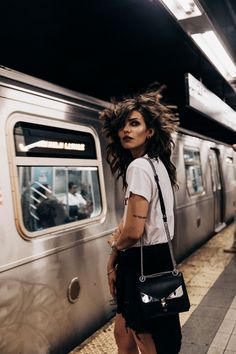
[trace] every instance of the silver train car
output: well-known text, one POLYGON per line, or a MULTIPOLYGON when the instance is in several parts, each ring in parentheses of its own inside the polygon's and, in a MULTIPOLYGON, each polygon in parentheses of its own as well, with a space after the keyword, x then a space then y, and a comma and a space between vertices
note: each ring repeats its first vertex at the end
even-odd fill
MULTIPOLYGON (((0 241, 0 354, 66 354, 112 317, 114 310, 106 280, 106 262, 109 251, 107 239, 119 222, 123 211, 123 196, 121 192, 121 184, 112 177, 105 159, 105 147, 98 120, 98 112, 107 106, 106 102, 73 92, 5 68, 0 68, 0 241), (75 208, 68 195, 68 188, 71 183, 77 186, 77 191, 81 199, 81 204, 75 208)), ((230 147, 192 135, 182 130, 175 138, 176 144, 174 159, 177 166, 180 188, 175 194, 176 230, 174 245, 177 259, 181 260, 233 218, 235 206, 235 154, 230 147)))

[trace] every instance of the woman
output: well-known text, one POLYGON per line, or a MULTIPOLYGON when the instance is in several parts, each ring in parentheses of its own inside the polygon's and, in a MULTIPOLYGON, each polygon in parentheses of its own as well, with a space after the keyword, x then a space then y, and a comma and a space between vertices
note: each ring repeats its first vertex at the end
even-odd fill
POLYGON ((148 322, 144 321, 138 309, 138 303, 137 280, 140 274, 140 240, 142 236, 144 247, 144 275, 172 269, 172 265, 160 207, 159 195, 151 166, 144 156, 151 158, 157 172, 165 204, 171 237, 173 237, 174 229, 173 198, 172 187, 177 187, 176 180, 176 170, 170 159, 174 143, 171 136, 178 126, 178 120, 175 114, 165 105, 160 102, 161 97, 160 90, 149 92, 114 103, 112 107, 104 110, 100 117, 103 122, 103 130, 109 141, 107 148, 107 159, 113 174, 117 174, 117 178, 122 177, 125 191, 125 209, 124 216, 117 230, 112 235, 109 241, 112 250, 108 261, 107 270, 108 280, 111 294, 117 301, 117 312, 114 332, 119 354, 138 354, 138 347, 142 354, 178 354, 181 344, 181 329, 178 315, 159 317, 148 322))

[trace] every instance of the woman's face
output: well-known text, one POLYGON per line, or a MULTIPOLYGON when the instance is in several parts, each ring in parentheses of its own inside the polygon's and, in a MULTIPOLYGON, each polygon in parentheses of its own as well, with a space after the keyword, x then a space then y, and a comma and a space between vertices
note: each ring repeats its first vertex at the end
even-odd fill
POLYGON ((153 135, 154 131, 153 129, 147 127, 143 116, 137 111, 133 111, 127 119, 126 118, 125 124, 118 132, 118 136, 120 140, 121 144, 123 148, 129 150, 134 158, 140 157, 144 155, 146 150, 147 141, 153 135))

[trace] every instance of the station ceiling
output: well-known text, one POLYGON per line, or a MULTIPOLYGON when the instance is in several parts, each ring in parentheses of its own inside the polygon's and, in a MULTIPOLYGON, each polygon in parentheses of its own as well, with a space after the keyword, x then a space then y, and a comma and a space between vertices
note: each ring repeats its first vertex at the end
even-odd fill
MULTIPOLYGON (((86 94, 106 100, 144 90, 152 83, 156 81, 167 86, 166 93, 169 101, 176 104, 184 109, 186 100, 184 75, 189 72, 236 110, 236 94, 232 87, 219 73, 202 54, 189 37, 166 10, 159 0, 48 0, 35 1, 22 0, 8 0, 1 4, 1 16, 0 29, 1 37, 0 65, 8 67, 86 94)), ((224 40, 236 62, 236 0, 201 0, 200 2, 217 31, 224 40)), ((195 113, 191 113, 191 125, 188 120, 182 119, 183 126, 187 128, 196 127, 199 123, 199 119, 194 117, 195 113)), ((229 143, 233 142, 235 136, 229 131, 229 143)), ((209 121, 209 128, 213 123, 209 121)))

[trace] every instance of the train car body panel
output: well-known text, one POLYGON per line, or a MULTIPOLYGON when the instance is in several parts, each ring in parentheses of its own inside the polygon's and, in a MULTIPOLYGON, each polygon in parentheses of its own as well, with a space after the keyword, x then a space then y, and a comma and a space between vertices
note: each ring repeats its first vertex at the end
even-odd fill
POLYGON ((177 169, 178 180, 180 180, 179 190, 175 194, 176 206, 175 210, 176 214, 176 226, 175 231, 177 236, 174 241, 176 243, 177 255, 180 259, 187 255, 186 250, 192 251, 196 246, 201 244, 209 235, 213 229, 213 219, 212 206, 213 202, 210 181, 210 172, 208 168, 207 157, 207 153, 210 143, 204 142, 197 138, 180 134, 178 142, 177 151, 178 158, 180 162, 177 169), (184 161, 184 150, 199 153, 199 157, 201 157, 201 166, 203 166, 203 171, 202 190, 197 193, 190 194, 188 187, 188 184, 186 172, 186 167, 184 161))
POLYGON ((59 89, 60 97, 56 96, 57 87, 53 92, 39 92, 37 88, 29 84, 22 87, 20 82, 13 85, 5 81, 0 90, 0 127, 1 131, 0 156, 1 171, 0 176, 1 201, 0 210, 0 238, 1 246, 0 269, 1 309, 1 335, 4 340, 0 344, 0 352, 7 354, 21 352, 25 354, 40 353, 65 353, 113 315, 106 279, 104 250, 109 253, 106 237, 115 229, 122 212, 122 207, 117 208, 115 199, 118 189, 102 159, 104 148, 101 144, 100 127, 98 121, 98 108, 105 108, 105 103, 82 96, 74 94, 72 98, 66 90, 59 89), (20 180, 26 178, 24 174, 38 174, 40 165, 46 175, 37 177, 39 181, 45 181, 50 173, 62 172, 67 168, 72 174, 78 172, 88 179, 97 177, 95 185, 99 185, 99 194, 93 198, 99 200, 101 211, 86 219, 74 221, 44 229, 29 230, 24 223, 20 180), (78 158, 34 156, 17 156, 14 138, 14 129, 18 123, 23 126, 15 129, 29 129, 39 127, 61 129, 65 132, 85 133, 93 139, 97 158, 83 158, 78 163, 78 158), (105 180, 113 192, 108 198, 105 187, 105 180), (109 203, 109 216, 106 210, 109 203))
POLYGON ((236 178, 235 167, 235 154, 231 148, 217 142, 209 141, 202 137, 200 138, 190 135, 191 131, 184 134, 179 133, 176 142, 176 147, 174 153, 174 160, 177 167, 178 180, 180 181, 179 190, 175 192, 175 207, 176 221, 175 232, 177 236, 174 241, 176 255, 178 260, 182 259, 207 240, 209 236, 223 228, 232 218, 235 207, 235 182, 236 178))
MULTIPOLYGON (((106 262, 109 252, 107 238, 117 226, 123 214, 123 196, 121 182, 114 179, 104 158, 105 148, 104 139, 101 135, 98 114, 108 103, 55 86, 33 78, 0 68, 0 242, 1 246, 0 269, 0 332, 3 339, 0 343, 0 353, 9 354, 23 353, 28 354, 65 354, 87 337, 114 315, 115 308, 108 290, 106 272, 106 262), (77 182, 89 208, 74 215, 73 206, 69 204, 67 184, 71 180, 77 182), (52 216, 51 224, 45 224, 45 209, 48 222, 52 216), (55 213, 51 215, 52 206, 55 213), (45 196, 50 191, 50 197, 45 196)), ((176 145, 174 156, 180 188, 175 193, 175 205, 176 225, 174 243, 176 258, 180 261, 210 237, 216 230, 233 218, 235 205, 235 154, 230 147, 181 131, 175 138, 176 145)))

